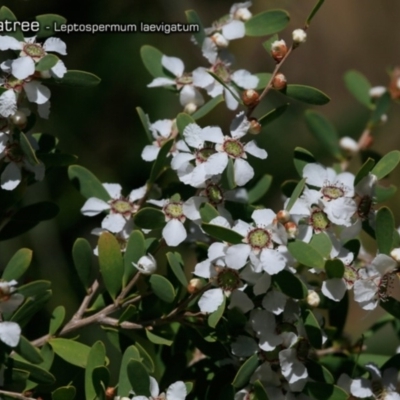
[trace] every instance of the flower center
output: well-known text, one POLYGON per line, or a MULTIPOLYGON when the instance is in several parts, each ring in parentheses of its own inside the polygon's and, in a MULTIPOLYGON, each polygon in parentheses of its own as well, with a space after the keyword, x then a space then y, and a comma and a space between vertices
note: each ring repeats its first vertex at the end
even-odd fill
POLYGON ((191 74, 188 73, 184 73, 182 76, 177 78, 176 81, 178 85, 186 85, 191 84, 193 83, 193 79, 191 74))
POLYGON ((239 275, 237 271, 229 268, 224 268, 218 273, 217 278, 217 285, 225 291, 230 291, 230 292, 236 289, 241 286, 241 281, 239 275))
POLYGON ((384 302, 388 300, 390 296, 391 293, 393 293, 395 283, 395 279, 397 279, 397 277, 396 273, 390 272, 382 276, 382 277, 379 283, 378 294, 379 299, 384 302))
POLYGON ((210 183, 205 190, 205 194, 208 199, 209 202, 213 205, 218 205, 223 203, 224 201, 224 197, 223 192, 219 185, 210 183))
POLYGON ((24 53, 37 61, 46 55, 46 53, 42 47, 41 45, 32 43, 28 43, 30 44, 25 44, 23 48, 23 53, 24 53))
POLYGON ((207 161, 210 156, 216 153, 216 150, 213 148, 209 147, 205 147, 201 149, 196 151, 196 163, 199 164, 203 163, 203 162, 207 161))
POLYGON ((117 214, 121 214, 125 217, 129 218, 134 212, 134 207, 133 203, 132 203, 125 198, 121 197, 121 198, 114 200, 113 200, 109 203, 111 207, 111 213, 117 214))
POLYGON ((186 218, 183 212, 183 209, 182 202, 171 202, 166 205, 165 205, 163 210, 168 220, 174 219, 178 219, 182 222, 184 222, 186 218))
POLYGON ((217 62, 212 68, 212 72, 216 74, 223 82, 228 83, 231 81, 231 74, 229 68, 222 62, 217 62))
POLYGON ((364 220, 368 219, 369 214, 372 209, 374 204, 373 200, 370 196, 366 195, 361 198, 358 205, 357 211, 357 215, 358 215, 360 219, 364 220))
POLYGON ((17 92, 18 92, 22 91, 24 82, 23 80, 20 80, 10 75, 6 79, 4 86, 7 89, 11 89, 17 92))
POLYGON ((239 158, 243 156, 244 155, 244 151, 243 144, 239 141, 235 139, 226 139, 223 145, 223 149, 230 157, 235 158, 239 158))
POLYGON ((264 248, 273 248, 273 243, 271 238, 271 234, 268 230, 261 228, 255 228, 248 233, 246 240, 247 244, 248 242, 254 251, 259 251, 264 248))
POLYGON ((14 143, 9 145, 8 145, 6 149, 5 150, 5 154, 9 161, 17 163, 22 162, 24 155, 24 154, 18 144, 14 143))
POLYGON ((330 225, 330 222, 325 212, 323 212, 320 208, 316 206, 312 206, 312 213, 310 217, 310 223, 313 227, 316 232, 320 232, 327 229, 330 225))
POLYGON ((329 201, 332 200, 337 199, 344 196, 345 192, 344 189, 336 186, 330 185, 326 185, 328 186, 324 186, 321 191, 325 200, 329 201))
POLYGON ((344 274, 343 278, 346 284, 347 289, 350 290, 353 286, 355 282, 358 278, 358 274, 356 269, 351 266, 349 266, 345 265, 344 274))

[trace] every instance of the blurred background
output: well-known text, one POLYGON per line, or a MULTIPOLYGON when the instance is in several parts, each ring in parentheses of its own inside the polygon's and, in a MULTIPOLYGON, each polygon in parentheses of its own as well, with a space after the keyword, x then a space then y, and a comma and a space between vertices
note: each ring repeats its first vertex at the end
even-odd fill
MULTIPOLYGON (((67 44, 68 55, 62 58, 68 68, 93 72, 103 80, 96 88, 52 87, 52 107, 49 121, 39 121, 36 131, 49 133, 58 137, 60 150, 79 156, 79 164, 89 169, 103 182, 119 182, 127 193, 145 183, 151 166, 139 157, 147 138, 134 108, 140 106, 149 116, 151 121, 174 117, 180 110, 179 102, 173 93, 159 88, 145 88, 152 79, 140 60, 140 47, 145 44, 155 46, 167 55, 182 58, 188 72, 199 66, 208 66, 198 47, 192 44, 188 34, 137 33, 58 34, 67 44)), ((348 69, 355 69, 363 73, 373 85, 388 85, 387 68, 400 63, 400 31, 398 23, 400 3, 392 0, 369 1, 361 0, 326 1, 313 21, 308 33, 307 43, 294 52, 282 69, 289 82, 309 85, 319 88, 331 97, 331 103, 322 107, 315 107, 331 120, 341 136, 359 137, 368 119, 368 111, 349 94, 344 85, 343 76, 348 69)), ((25 235, 0 243, 0 268, 4 267, 17 248, 26 247, 34 249, 34 260, 30 278, 42 277, 53 281, 54 295, 48 307, 49 312, 68 298, 67 311, 70 315, 75 309, 82 295, 71 261, 71 249, 76 237, 85 237, 95 245, 97 238, 89 233, 103 218, 84 218, 79 212, 85 200, 68 180, 66 168, 50 170, 46 180, 30 187, 25 200, 27 204, 42 200, 53 200, 62 210, 56 219, 42 223, 25 235)), ((14 12, 19 20, 32 20, 36 15, 51 13, 63 15, 71 23, 99 24, 103 23, 186 22, 184 10, 195 9, 206 27, 229 11, 232 2, 224 0, 155 0, 149 1, 127 0, 87 0, 83 2, 14 0, 1 2, 14 12)), ((292 161, 294 146, 302 146, 311 151, 319 160, 327 165, 333 161, 325 150, 320 147, 305 127, 303 114, 307 107, 293 100, 286 116, 268 126, 257 138, 258 144, 269 152, 268 158, 253 165, 259 174, 268 173, 274 176, 274 185, 266 197, 264 206, 277 210, 282 206, 279 185, 286 179, 298 179, 292 161)), ((275 63, 260 45, 267 38, 246 38, 231 42, 230 50, 237 57, 233 69, 244 68, 252 72, 271 72, 275 63)), ((291 14, 291 23, 280 36, 290 42, 291 31, 302 26, 317 0, 253 0, 253 14, 269 9, 284 8, 291 14)), ((397 105, 393 105, 388 116, 388 122, 376 131, 373 149, 383 154, 400 146, 400 111, 397 105)), ((198 123, 203 126, 218 125, 227 130, 235 112, 228 112, 222 104, 198 123)), ((355 340, 381 311, 366 315, 356 309, 357 325, 348 324, 348 330, 355 340)), ((269 110, 288 101, 283 95, 273 94, 258 108, 256 116, 260 116, 269 110)), ((32 338, 47 331, 47 324, 41 325, 42 317, 40 313, 32 326, 32 338)), ((387 202, 396 215, 396 222, 400 223, 399 196, 387 202)), ((390 176, 391 183, 399 182, 400 172, 400 168, 390 176)), ((360 165, 358 160, 350 164, 350 170, 355 173, 360 165)), ((398 344, 394 339, 386 350, 390 354, 398 344)))

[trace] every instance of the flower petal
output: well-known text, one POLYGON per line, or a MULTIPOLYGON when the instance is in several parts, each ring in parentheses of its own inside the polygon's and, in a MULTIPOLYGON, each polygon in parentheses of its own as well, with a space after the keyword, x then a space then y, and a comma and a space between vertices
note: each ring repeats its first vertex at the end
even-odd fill
POLYGON ((248 244, 239 244, 231 246, 227 249, 226 256, 226 262, 227 266, 233 269, 239 269, 243 267, 246 263, 250 253, 251 249, 248 244))
POLYGON ((16 112, 17 108, 17 104, 16 95, 12 89, 10 89, 0 95, 0 114, 4 117, 8 117, 12 115, 16 112))
POLYGON ((6 167, 3 172, 1 176, 1 188, 5 190, 12 190, 16 188, 19 184, 21 181, 21 172, 19 167, 14 162, 10 162, 6 167))
POLYGON ((154 145, 146 145, 143 149, 141 155, 142 159, 145 161, 150 162, 155 160, 160 150, 160 148, 154 145))
POLYGON ((24 84, 24 89, 28 98, 29 101, 34 102, 38 104, 43 104, 47 102, 49 100, 51 93, 49 89, 38 81, 33 80, 24 84))
POLYGON ((183 75, 184 69, 184 64, 182 60, 176 57, 171 57, 163 55, 161 60, 162 66, 172 73, 173 75, 177 77, 181 77, 183 75))
POLYGON ((219 306, 223 303, 224 298, 224 294, 220 288, 215 288, 217 289, 212 289, 208 290, 203 294, 199 300, 198 304, 201 311, 204 312, 211 313, 217 310, 219 306))
POLYGON ((122 188, 121 185, 112 183, 103 183, 103 186, 106 190, 112 199, 118 199, 121 195, 122 188))
POLYGON ((236 20, 232 20, 232 21, 222 27, 222 33, 225 38, 229 40, 232 40, 242 38, 245 36, 245 24, 241 21, 236 20))
POLYGON ((244 146, 244 150, 255 157, 262 159, 266 159, 268 155, 266 151, 263 149, 259 148, 255 142, 253 140, 249 142, 244 146))
POLYGON ((13 37, 9 36, 0 36, 0 50, 4 51, 5 50, 22 50, 23 46, 23 43, 22 43, 13 37))
POLYGON ((102 222, 101 227, 108 230, 113 233, 117 233, 121 231, 124 227, 127 221, 126 220, 121 214, 109 214, 104 218, 102 222))
POLYGON ((63 78, 65 74, 67 71, 67 69, 63 61, 59 60, 58 61, 55 66, 51 68, 51 75, 54 77, 59 78, 63 78))
POLYGON ((162 232, 162 235, 166 242, 168 246, 177 246, 185 240, 187 236, 187 233, 184 227, 183 223, 176 219, 172 219, 167 223, 162 232))
POLYGON ((231 76, 232 80, 241 88, 246 89, 253 89, 257 87, 259 80, 258 76, 253 75, 248 71, 242 69, 234 72, 231 76))
POLYGON ((19 79, 24 79, 28 77, 34 73, 35 71, 35 63, 31 57, 30 57, 24 56, 26 57, 21 57, 13 61, 11 68, 11 71, 14 76, 19 79))
POLYGON ((21 333, 21 329, 19 325, 17 323, 11 322, 0 322, 0 340, 4 342, 6 344, 11 347, 15 347, 18 345, 20 338, 21 333))
POLYGON ((60 54, 65 55, 67 54, 66 49, 66 44, 61 39, 52 37, 46 40, 43 45, 43 49, 47 52, 56 52, 60 54))
POLYGON ((187 392, 185 384, 181 381, 177 381, 169 386, 166 392, 166 400, 183 400, 186 398, 187 392))
POLYGON ((252 179, 254 175, 254 171, 253 169, 248 162, 240 158, 235 160, 234 165, 234 178, 237 185, 242 186, 244 185, 252 179))
POLYGON ((90 197, 85 203, 81 209, 82 214, 86 216, 93 216, 97 215, 101 212, 110 209, 110 205, 102 200, 94 197, 90 197))

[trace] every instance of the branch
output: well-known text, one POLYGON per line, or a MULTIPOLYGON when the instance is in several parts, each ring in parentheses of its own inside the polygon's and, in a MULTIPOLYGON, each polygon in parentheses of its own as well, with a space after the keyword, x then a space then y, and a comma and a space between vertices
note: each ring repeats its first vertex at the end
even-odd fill
POLYGON ((15 399, 22 400, 38 400, 31 397, 27 397, 22 394, 19 393, 2 390, 0 390, 0 394, 2 394, 15 399))

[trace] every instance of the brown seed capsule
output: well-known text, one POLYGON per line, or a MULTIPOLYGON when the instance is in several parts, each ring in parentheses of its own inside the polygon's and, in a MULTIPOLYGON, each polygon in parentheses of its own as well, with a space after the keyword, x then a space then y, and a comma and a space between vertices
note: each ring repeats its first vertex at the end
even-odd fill
POLYGON ((243 103, 248 107, 255 107, 259 102, 259 95, 256 91, 252 89, 248 89, 248 90, 243 91, 242 96, 243 103))
POLYGON ((250 127, 248 131, 249 134, 258 135, 261 131, 262 127, 261 125, 256 118, 251 118, 250 121, 250 127))
POLYGON ((272 87, 277 90, 283 90, 286 86, 287 82, 286 77, 281 73, 277 73, 272 82, 272 87))
POLYGON ((187 291, 191 294, 195 293, 196 292, 202 288, 204 286, 202 280, 197 278, 192 278, 194 279, 191 279, 187 287, 187 291))
POLYGON ((284 210, 280 210, 277 214, 277 219, 280 223, 284 224, 288 222, 290 218, 290 213, 288 211, 284 210))
POLYGON ((297 225, 293 222, 290 221, 286 223, 285 222, 284 226, 288 235, 290 238, 294 238, 296 237, 298 233, 298 229, 297 225))
POLYGON ((271 48, 271 54, 275 61, 278 63, 284 58, 287 53, 287 48, 286 44, 284 40, 277 40, 272 43, 271 48))

